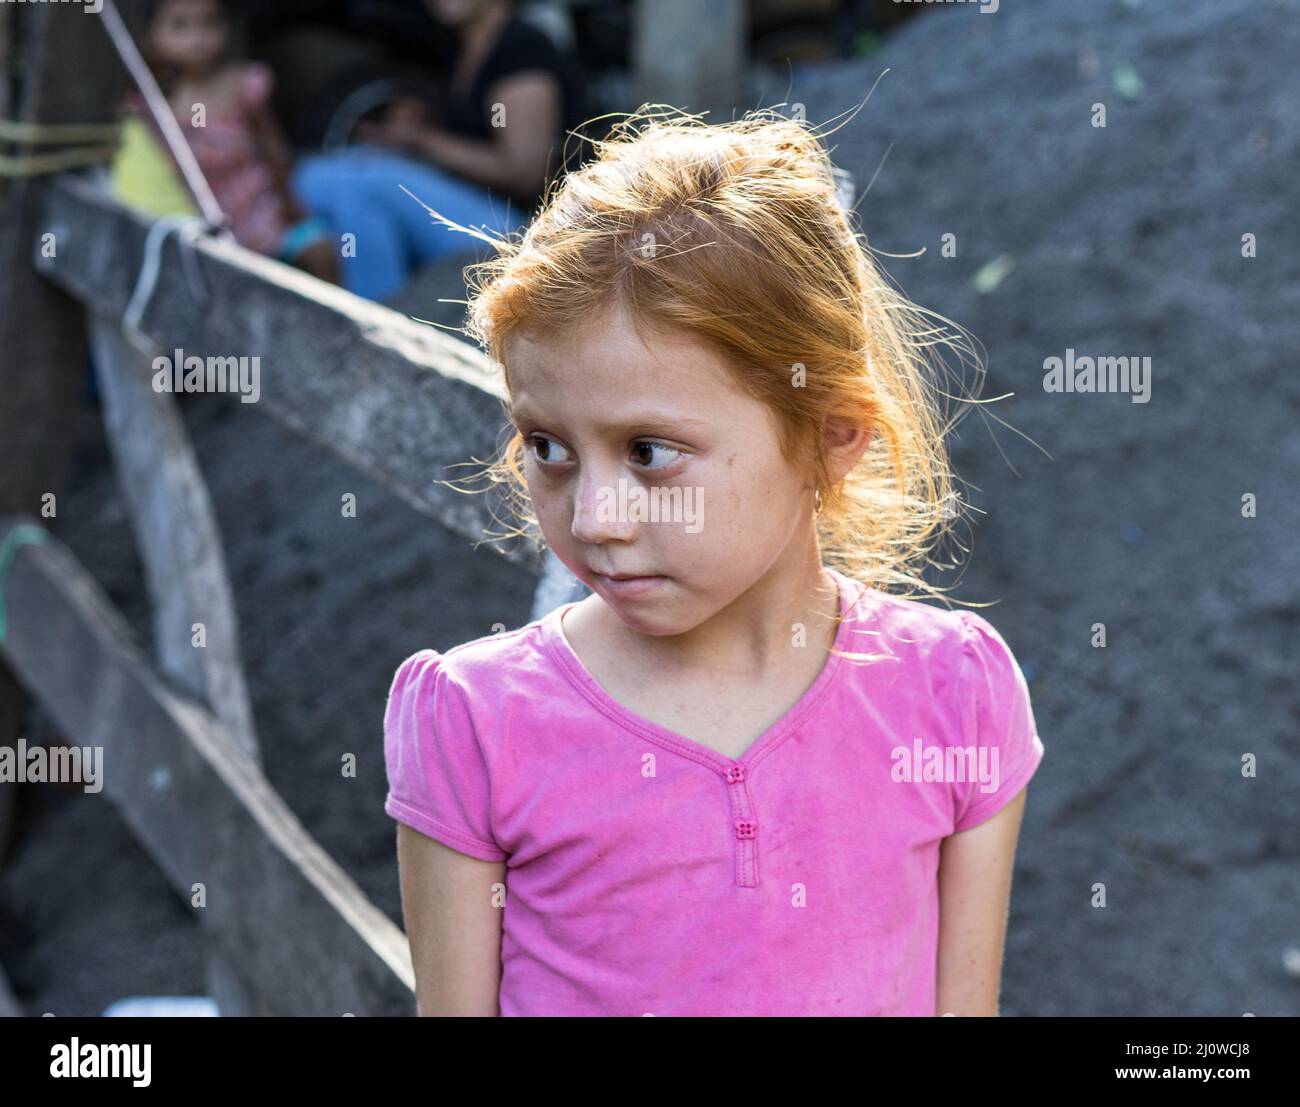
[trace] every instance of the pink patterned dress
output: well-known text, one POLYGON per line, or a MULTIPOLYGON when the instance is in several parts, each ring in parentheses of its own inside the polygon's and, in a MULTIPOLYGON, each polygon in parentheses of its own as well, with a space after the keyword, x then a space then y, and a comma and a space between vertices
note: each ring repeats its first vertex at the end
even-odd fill
POLYGON ((241 68, 237 110, 221 114, 208 113, 203 126, 195 126, 192 115, 176 115, 200 167, 229 223, 237 242, 250 249, 275 257, 292 222, 282 187, 277 183, 274 168, 264 160, 256 144, 253 116, 270 98, 274 80, 270 68, 259 63, 246 63, 241 68))

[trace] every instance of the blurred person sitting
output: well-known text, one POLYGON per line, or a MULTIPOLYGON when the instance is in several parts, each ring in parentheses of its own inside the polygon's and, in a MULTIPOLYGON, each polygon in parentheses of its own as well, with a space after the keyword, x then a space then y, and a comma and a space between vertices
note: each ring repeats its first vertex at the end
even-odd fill
POLYGON ((355 137, 361 145, 302 159, 294 173, 294 185, 313 215, 323 217, 337 234, 353 234, 354 249, 343 251, 343 284, 360 295, 382 300, 400 289, 416 266, 474 251, 474 239, 433 219, 428 208, 459 224, 506 233, 523 225, 561 161, 567 129, 580 125, 584 108, 582 80, 575 63, 555 46, 546 34, 519 15, 512 0, 425 0, 430 13, 456 33, 458 45, 439 117, 416 99, 397 100, 379 122, 360 124, 355 137))

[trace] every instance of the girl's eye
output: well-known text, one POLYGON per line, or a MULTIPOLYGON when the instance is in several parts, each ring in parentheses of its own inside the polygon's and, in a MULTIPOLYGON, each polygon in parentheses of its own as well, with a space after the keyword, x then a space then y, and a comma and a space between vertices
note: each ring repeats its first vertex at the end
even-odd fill
POLYGON ((656 466, 651 464, 642 467, 649 469, 661 469, 669 467, 681 456, 681 451, 660 443, 650 442, 638 442, 632 446, 632 452, 634 456, 645 457, 646 452, 661 451, 664 455, 669 455, 665 464, 656 466))
MULTIPOLYGON (((631 453, 643 469, 654 471, 668 468, 682 456, 680 451, 659 442, 636 442, 632 447, 631 453), (656 450, 664 460, 659 464, 653 463, 656 450)), ((571 460, 566 448, 557 442, 540 434, 533 434, 526 439, 526 443, 533 447, 534 455, 538 461, 547 464, 558 464, 571 460), (556 456, 555 451, 559 451, 561 456, 556 456)))
POLYGON ((570 459, 564 457, 557 457, 549 456, 551 450, 564 451, 564 447, 557 442, 540 435, 531 435, 527 440, 528 445, 539 443, 546 447, 547 451, 546 456, 535 450, 535 455, 539 461, 546 463, 559 463, 570 459))

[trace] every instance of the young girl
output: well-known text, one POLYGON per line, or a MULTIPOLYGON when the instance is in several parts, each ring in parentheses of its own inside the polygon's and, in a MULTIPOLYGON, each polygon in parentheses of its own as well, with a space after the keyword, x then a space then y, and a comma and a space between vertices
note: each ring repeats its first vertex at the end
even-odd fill
POLYGON ((522 237, 474 269, 469 330, 503 367, 515 437, 490 472, 526 492, 541 538, 592 593, 514 631, 408 657, 396 671, 385 716, 386 810, 397 822, 402 899, 422 1014, 545 1015, 996 1015, 1013 860, 1028 782, 1043 757, 1025 681, 1007 644, 982 616, 923 602, 910 593, 938 593, 918 576, 928 548, 954 514, 935 387, 926 374, 936 329, 887 284, 841 209, 826 147, 805 125, 760 113, 720 126, 685 117, 627 121, 553 197, 522 237))
MULTIPOLYGON (((328 229, 322 221, 308 219, 289 188, 290 150, 268 106, 274 80, 268 66, 236 62, 229 57, 229 21, 222 0, 160 0, 154 7, 148 35, 148 52, 152 66, 199 165, 239 244, 303 268, 317 276, 337 283, 338 265, 328 229)), ((138 114, 144 107, 138 96, 130 105, 138 114)))

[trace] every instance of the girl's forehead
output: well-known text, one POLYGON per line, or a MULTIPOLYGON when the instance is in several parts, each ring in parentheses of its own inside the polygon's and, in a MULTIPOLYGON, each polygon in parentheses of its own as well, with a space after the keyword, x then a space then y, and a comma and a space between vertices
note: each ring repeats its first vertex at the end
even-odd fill
POLYGON ((662 371, 668 367, 685 364, 697 370, 722 362, 712 349, 688 331, 633 320, 623 311, 607 311, 574 327, 542 330, 521 328, 512 332, 503 343, 503 360, 509 374, 516 370, 545 373, 552 368, 578 364, 618 368, 662 371))
POLYGON ((649 433, 715 434, 723 427, 738 434, 761 434, 770 417, 764 404, 739 390, 726 373, 708 366, 694 368, 669 361, 662 371, 648 371, 629 365, 569 361, 525 368, 508 379, 506 392, 511 419, 518 424, 533 424, 576 433, 583 430, 602 435, 649 433))
POLYGON ((720 398, 729 381, 722 362, 705 347, 687 344, 626 341, 607 335, 582 339, 522 340, 508 348, 504 363, 507 387, 513 394, 563 394, 567 400, 606 404, 665 398, 675 399, 675 408, 720 398))
POLYGON ((528 328, 515 329, 503 342, 502 357, 507 391, 516 412, 555 418, 560 407, 587 410, 595 406, 622 423, 648 412, 687 414, 734 418, 736 406, 755 402, 741 390, 721 353, 688 331, 638 320, 620 303, 598 311, 578 328, 537 330, 528 328))

